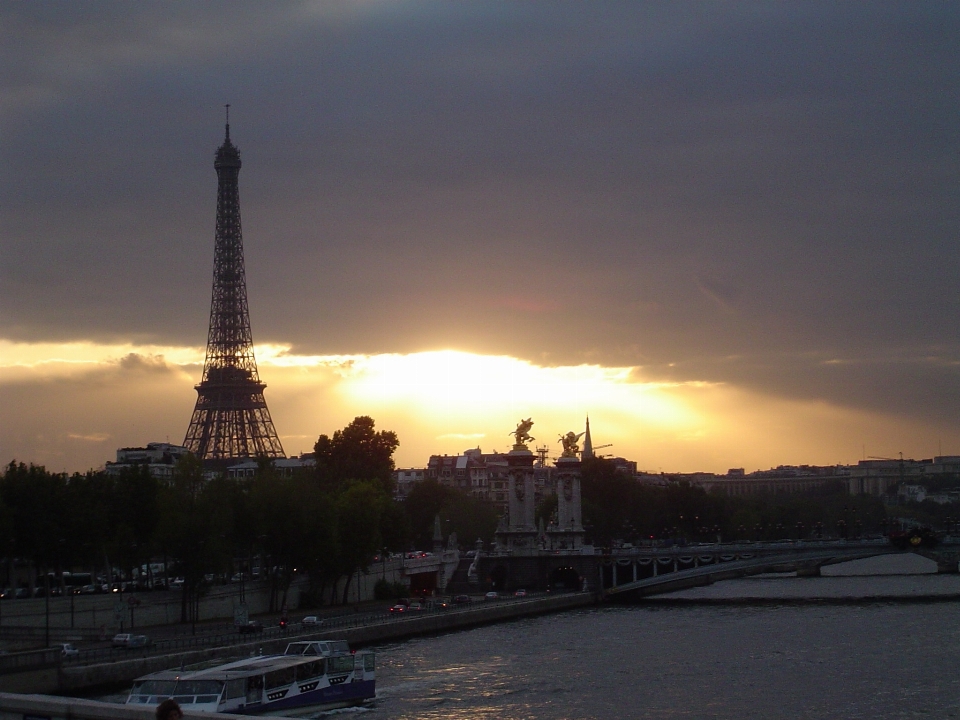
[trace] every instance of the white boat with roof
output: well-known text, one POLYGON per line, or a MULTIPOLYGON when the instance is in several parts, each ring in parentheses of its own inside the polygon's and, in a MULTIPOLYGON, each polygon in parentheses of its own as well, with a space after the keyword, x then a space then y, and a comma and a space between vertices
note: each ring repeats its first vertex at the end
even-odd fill
POLYGON ((272 715, 301 716, 324 710, 359 705, 375 698, 375 654, 371 651, 351 652, 346 641, 315 640, 289 643, 283 655, 254 656, 212 666, 198 665, 153 673, 136 679, 126 704, 155 706, 168 698, 176 700, 183 710, 251 715, 272 715))

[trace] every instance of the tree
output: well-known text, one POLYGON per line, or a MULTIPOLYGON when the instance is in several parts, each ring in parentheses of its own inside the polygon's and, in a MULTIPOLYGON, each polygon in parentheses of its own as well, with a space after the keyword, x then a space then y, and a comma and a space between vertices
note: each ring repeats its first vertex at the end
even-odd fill
POLYGON ((340 556, 347 579, 343 592, 343 604, 347 603, 351 576, 358 570, 366 570, 373 558, 381 548, 380 521, 384 505, 391 500, 375 481, 355 481, 345 488, 338 498, 337 509, 337 525, 340 549, 340 556))
POLYGON ((375 421, 367 416, 358 416, 345 429, 335 431, 332 438, 321 434, 314 448, 317 476, 323 486, 329 488, 338 487, 351 480, 364 481, 377 481, 387 494, 392 494, 394 465, 393 454, 399 445, 396 433, 389 431, 375 431, 375 421))
POLYGON ((451 533, 455 533, 460 544, 471 546, 478 538, 489 544, 493 541, 500 515, 497 507, 490 502, 476 498, 469 493, 458 490, 452 490, 440 513, 445 542, 451 533))
POLYGON ((67 557, 69 562, 79 564, 92 571, 95 577, 97 567, 104 567, 108 549, 115 527, 114 506, 115 478, 107 473, 90 471, 82 475, 74 474, 67 484, 66 502, 70 510, 61 529, 65 539, 69 538, 67 557))
POLYGON ((449 488, 432 479, 428 479, 414 485, 402 506, 408 515, 413 545, 425 550, 432 547, 436 517, 440 515, 445 539, 452 533, 456 533, 459 541, 469 544, 480 538, 487 542, 492 541, 499 519, 499 513, 496 506, 459 489, 449 488))
POLYGON ((582 462, 582 500, 584 524, 591 529, 590 538, 595 544, 608 545, 615 539, 620 538, 622 529, 634 514, 632 510, 636 504, 634 500, 639 486, 633 479, 618 471, 613 462, 602 458, 588 458, 582 462))
POLYGON ((259 471, 251 488, 251 499, 258 535, 263 541, 263 548, 270 558, 271 610, 285 607, 287 592, 296 572, 303 570, 313 577, 324 577, 329 570, 328 566, 336 557, 335 533, 336 523, 334 506, 323 494, 313 478, 305 475, 279 476, 272 467, 266 466, 259 471))
POLYGON ((393 551, 402 551, 408 547, 412 533, 409 517, 405 511, 402 504, 390 499, 384 503, 380 524, 380 530, 383 547, 393 551))
POLYGON ((145 561, 148 565, 152 555, 153 543, 159 521, 159 503, 160 487, 157 479, 150 474, 146 466, 123 469, 112 485, 111 515, 113 519, 109 556, 118 568, 132 576, 131 571, 145 561))
POLYGON ((61 550, 60 529, 66 516, 66 475, 49 473, 43 466, 17 464, 11 460, 0 482, 0 495, 9 511, 12 546, 16 555, 32 560, 36 573, 45 572, 59 564, 61 550))
POLYGON ((410 520, 412 542, 417 547, 427 549, 431 547, 434 528, 434 519, 443 509, 451 496, 452 490, 442 485, 434 479, 427 479, 414 485, 407 496, 403 505, 410 520))
POLYGON ((178 462, 169 485, 165 487, 160 499, 160 523, 158 527, 158 536, 161 545, 177 562, 184 581, 182 590, 181 621, 196 620, 199 600, 206 589, 205 574, 226 567, 231 559, 226 540, 229 536, 230 518, 230 504, 223 501, 224 493, 223 481, 204 481, 202 462, 190 454, 178 462))

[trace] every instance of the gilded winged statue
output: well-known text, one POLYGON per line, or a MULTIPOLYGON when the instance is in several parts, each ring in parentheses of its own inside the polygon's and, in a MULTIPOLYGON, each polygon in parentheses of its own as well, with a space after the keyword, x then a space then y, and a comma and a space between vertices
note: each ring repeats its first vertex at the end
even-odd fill
POLYGON ((534 423, 531 418, 528 418, 519 422, 515 430, 510 433, 515 437, 515 449, 521 449, 526 447, 526 443, 536 439, 528 434, 534 423))
POLYGON ((571 431, 563 435, 561 435, 558 441, 562 443, 563 447, 562 457, 576 457, 580 449, 578 443, 579 439, 586 433, 584 432, 577 434, 571 431))

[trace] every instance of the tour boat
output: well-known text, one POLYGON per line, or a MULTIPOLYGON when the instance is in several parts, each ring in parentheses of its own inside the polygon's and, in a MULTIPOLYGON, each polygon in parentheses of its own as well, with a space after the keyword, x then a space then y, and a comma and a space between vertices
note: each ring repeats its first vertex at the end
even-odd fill
POLYGON ((137 679, 127 700, 128 704, 155 706, 167 698, 174 698, 183 710, 251 715, 269 715, 300 716, 323 710, 359 705, 375 698, 375 655, 372 651, 351 652, 346 642, 321 640, 289 643, 283 655, 255 656, 209 667, 195 666, 153 673, 137 679))

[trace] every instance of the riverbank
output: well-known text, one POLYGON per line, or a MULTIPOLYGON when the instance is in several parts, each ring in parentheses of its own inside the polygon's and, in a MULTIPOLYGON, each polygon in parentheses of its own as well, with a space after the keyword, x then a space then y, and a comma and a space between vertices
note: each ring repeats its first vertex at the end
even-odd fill
POLYGON ((381 621, 334 631, 318 628, 308 633, 293 634, 280 638, 265 641, 261 639, 230 647, 208 648, 173 654, 146 656, 84 666, 61 666, 55 687, 50 687, 50 680, 36 675, 39 686, 28 683, 35 678, 22 678, 17 687, 10 687, 10 680, 0 675, 1 689, 22 692, 61 693, 83 693, 98 688, 119 686, 130 683, 137 677, 163 669, 218 659, 263 653, 270 654, 283 652, 287 642, 334 636, 348 641, 353 648, 454 631, 477 626, 569 610, 596 604, 598 598, 592 593, 570 593, 500 602, 480 603, 460 608, 399 618, 384 616, 381 621))

